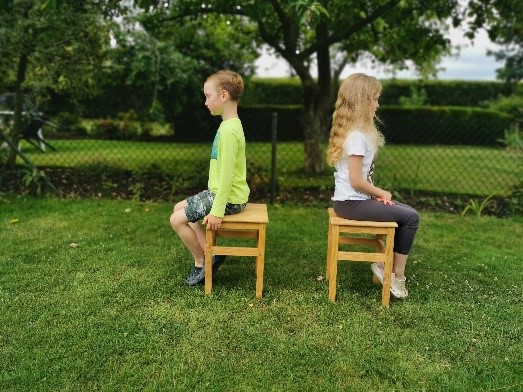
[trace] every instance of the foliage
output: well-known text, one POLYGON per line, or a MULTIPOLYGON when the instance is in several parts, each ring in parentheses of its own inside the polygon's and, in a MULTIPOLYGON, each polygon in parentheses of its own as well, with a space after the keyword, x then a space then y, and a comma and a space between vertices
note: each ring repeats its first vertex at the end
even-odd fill
POLYGON ((453 145, 474 145, 493 146, 497 144, 497 140, 503 135, 503 130, 508 128, 513 122, 513 118, 507 114, 484 109, 460 107, 389 107, 381 106, 377 114, 383 122, 383 131, 389 143, 402 144, 430 144, 453 145))
POLYGON ((252 64, 258 55, 256 41, 254 37, 252 25, 238 19, 212 15, 204 19, 188 20, 183 23, 169 24, 151 18, 141 12, 123 19, 113 30, 114 45, 108 52, 109 59, 103 65, 98 80, 100 92, 96 97, 81 102, 83 113, 89 117, 110 116, 119 111, 134 109, 140 120, 161 122, 171 121, 186 108, 203 107, 202 92, 203 83, 206 77, 222 68, 234 69, 247 77, 254 72, 252 64), (234 41, 230 39, 231 35, 237 37, 234 41))
POLYGON ((324 1, 306 0, 297 2, 286 0, 277 0, 269 2, 252 2, 216 0, 206 2, 205 6, 191 0, 184 0, 176 2, 156 4, 153 16, 158 20, 180 21, 206 17, 211 14, 234 16, 239 15, 256 23, 261 39, 290 64, 302 84, 304 135, 306 152, 305 171, 321 172, 323 168, 322 152, 320 147, 321 135, 326 133, 328 112, 332 106, 339 75, 347 63, 352 63, 364 58, 398 68, 405 67, 409 60, 415 64, 424 75, 433 73, 435 64, 442 54, 448 53, 450 42, 445 36, 448 18, 457 26, 461 16, 457 1, 440 0, 421 4, 417 1, 388 0, 370 3, 362 0, 351 0, 324 1), (312 77, 311 63, 316 63, 318 71, 317 78, 312 77))
POLYGON ((493 203, 494 202, 493 197, 497 195, 495 194, 491 194, 481 201, 479 203, 478 201, 474 199, 470 199, 469 203, 466 206, 463 210, 460 216, 464 216, 468 211, 472 212, 475 216, 480 217, 481 217, 483 212, 488 205, 493 203))
POLYGON ((505 130, 503 139, 498 139, 499 142, 503 143, 508 151, 515 152, 523 152, 523 131, 520 130, 518 125, 514 125, 510 128, 505 130))
POLYGON ((519 1, 493 0, 488 2, 477 0, 470 0, 468 6, 468 15, 473 19, 469 22, 472 28, 470 34, 472 37, 476 31, 480 29, 486 28, 490 39, 502 47, 498 50, 492 50, 488 52, 498 60, 505 60, 504 66, 496 71, 498 79, 502 80, 510 87, 514 89, 519 81, 523 80, 523 3, 519 1))
POLYGON ((501 96, 491 100, 487 102, 487 106, 491 109, 510 114, 520 123, 523 123, 523 93, 521 92, 518 94, 513 94, 509 96, 501 96))
POLYGON ((78 115, 68 112, 61 112, 51 118, 51 120, 56 126, 56 130, 58 134, 70 137, 81 136, 86 136, 86 130, 81 124, 81 119, 78 115))
MULTIPOLYGON (((93 75, 97 71, 108 45, 108 31, 101 17, 101 9, 107 4, 103 2, 67 2, 36 0, 18 1, 8 0, 3 2, 4 12, 0 12, 0 71, 15 92, 15 107, 14 124, 11 137, 16 145, 21 135, 22 123, 22 111, 34 110, 41 105, 50 91, 66 92, 76 97, 88 94, 93 87, 93 75), (31 97, 32 107, 23 107, 25 93, 31 97)), ((13 166, 17 155, 12 151, 8 159, 8 165, 13 166)))
POLYGON ((171 124, 147 122, 136 121, 130 120, 124 116, 121 120, 111 119, 89 120, 82 120, 80 123, 81 128, 85 130, 85 134, 94 138, 110 140, 136 140, 153 138, 170 137, 174 134, 171 124))
POLYGON ((412 85, 410 88, 410 96, 400 96, 399 101, 400 106, 424 106, 427 100, 427 96, 426 92, 424 88, 412 85))
POLYGON ((14 72, 21 56, 28 56, 28 65, 24 81, 24 88, 37 100, 44 98, 46 89, 69 92, 75 96, 87 95, 93 87, 93 75, 97 70, 108 44, 108 30, 99 18, 100 7, 78 2, 63 2, 57 8, 48 6, 48 1, 34 0, 36 1, 7 1, 8 12, 0 14, 0 23, 2 34, 0 34, 0 66, 14 86, 15 78, 14 72))
POLYGON ((36 194, 37 196, 41 196, 47 185, 45 172, 36 168, 24 168, 24 175, 22 181, 23 185, 29 189, 29 192, 36 194))

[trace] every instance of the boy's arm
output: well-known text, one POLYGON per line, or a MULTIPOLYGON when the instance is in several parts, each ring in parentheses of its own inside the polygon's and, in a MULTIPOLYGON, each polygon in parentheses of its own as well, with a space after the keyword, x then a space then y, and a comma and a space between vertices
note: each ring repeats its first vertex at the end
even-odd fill
POLYGON ((231 132, 225 132, 220 135, 219 145, 218 162, 219 173, 218 171, 218 188, 210 214, 218 218, 223 218, 225 211, 225 207, 231 191, 234 175, 236 160, 238 151, 239 141, 235 134, 231 132))

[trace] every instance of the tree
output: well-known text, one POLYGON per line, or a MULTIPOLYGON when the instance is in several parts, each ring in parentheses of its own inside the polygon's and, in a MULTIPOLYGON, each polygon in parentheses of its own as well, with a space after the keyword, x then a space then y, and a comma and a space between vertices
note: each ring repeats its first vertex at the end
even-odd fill
POLYGON ((450 41, 445 36, 449 19, 454 26, 460 23, 459 0, 434 0, 429 2, 418 0, 271 0, 264 1, 252 0, 208 0, 204 2, 196 0, 180 0, 173 2, 153 0, 141 0, 142 5, 147 4, 160 21, 181 23, 185 20, 214 13, 241 17, 256 23, 260 37, 280 56, 288 62, 301 81, 302 95, 305 160, 304 164, 306 172, 321 172, 323 168, 323 155, 320 142, 326 138, 326 119, 329 115, 338 85, 339 76, 346 65, 366 57, 373 62, 401 69, 411 61, 424 74, 434 73, 437 62, 441 55, 449 51, 450 41), (314 61, 317 66, 317 75, 312 74, 311 65, 314 61))
POLYGON ((519 81, 523 80, 523 2, 519 1, 493 0, 484 1, 470 0, 467 8, 470 21, 470 26, 469 37, 473 39, 477 31, 482 28, 486 29, 491 41, 501 46, 501 50, 489 51, 489 54, 495 56, 497 60, 505 60, 504 66, 496 71, 498 79, 502 80, 509 86, 514 87, 519 81))
MULTIPOLYGON (((50 90, 71 92, 75 96, 87 95, 92 88, 93 76, 104 55, 109 38, 107 25, 103 21, 103 13, 118 6, 109 1, 103 2, 90 2, 50 0, 4 0, 0 10, 0 71, 10 79, 3 82, 12 86, 15 92, 14 125, 10 136, 14 144, 18 143, 21 134, 25 95, 30 96, 33 101, 38 101, 50 90)), ((16 152, 11 150, 7 162, 7 166, 14 166, 16 159, 16 152)))
POLYGON ((254 71, 253 62, 258 57, 255 27, 251 24, 239 24, 230 18, 219 15, 209 15, 205 18, 189 20, 182 24, 164 24, 135 8, 127 17, 120 19, 112 31, 113 44, 108 53, 108 58, 101 68, 97 84, 100 88, 100 95, 87 101, 90 108, 96 108, 96 100, 110 100, 112 111, 127 108, 134 108, 140 118, 173 121, 173 117, 188 107, 202 106, 202 80, 217 69, 223 67, 231 68, 245 75, 251 75, 254 71), (237 39, 232 43, 229 37, 238 33, 237 39))

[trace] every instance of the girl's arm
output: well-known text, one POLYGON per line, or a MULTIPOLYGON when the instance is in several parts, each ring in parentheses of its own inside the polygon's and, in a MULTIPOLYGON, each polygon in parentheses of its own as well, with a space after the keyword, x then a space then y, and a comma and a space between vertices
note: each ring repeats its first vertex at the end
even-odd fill
POLYGON ((350 184, 353 188, 359 192, 367 194, 376 199, 386 204, 395 204, 391 201, 392 197, 391 193, 373 185, 367 180, 362 177, 362 168, 363 156, 359 155, 350 155, 348 160, 349 162, 349 180, 350 184))

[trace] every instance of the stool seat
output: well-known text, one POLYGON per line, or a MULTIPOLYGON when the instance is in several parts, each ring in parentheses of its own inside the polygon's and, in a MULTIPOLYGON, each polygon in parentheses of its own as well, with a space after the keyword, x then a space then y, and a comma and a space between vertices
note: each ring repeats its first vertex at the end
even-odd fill
POLYGON ((263 281, 265 250, 266 232, 266 226, 269 221, 266 204, 247 203, 245 209, 241 212, 237 214, 229 215, 224 216, 220 229, 214 230, 206 228, 205 272, 205 294, 210 295, 212 288, 212 255, 218 255, 241 256, 251 256, 256 257, 256 298, 261 298, 263 289, 263 281), (217 245, 217 237, 230 238, 254 238, 257 245, 253 247, 239 246, 221 246, 217 245))
POLYGON ((388 308, 390 299, 390 293, 391 277, 393 262, 393 251, 395 230, 397 227, 397 222, 385 222, 363 221, 351 220, 338 217, 332 208, 329 208, 328 245, 326 269, 326 277, 329 281, 329 300, 335 303, 336 295, 336 290, 337 268, 339 261, 382 262, 384 265, 384 276, 382 292, 382 305, 388 308), (340 244, 359 245, 365 245, 374 248, 374 252, 356 251, 341 251, 339 248, 340 244))

